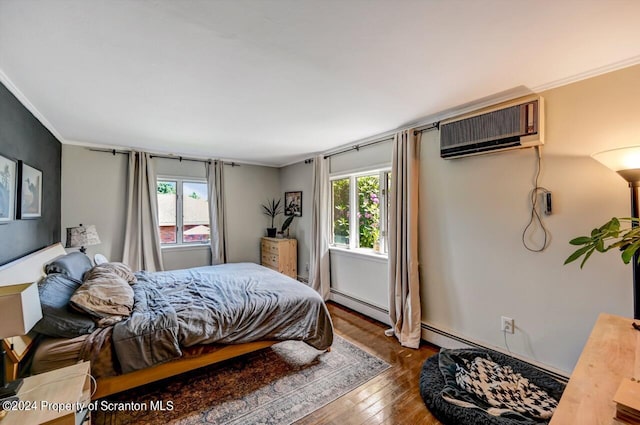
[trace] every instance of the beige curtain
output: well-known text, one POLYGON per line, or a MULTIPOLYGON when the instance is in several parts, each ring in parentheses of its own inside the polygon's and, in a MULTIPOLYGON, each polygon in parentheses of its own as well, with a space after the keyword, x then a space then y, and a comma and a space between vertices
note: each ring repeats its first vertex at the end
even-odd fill
POLYGON ((330 230, 329 216, 330 208, 329 167, 329 159, 324 159, 323 155, 319 155, 314 158, 313 164, 314 168, 313 177, 311 232, 309 283, 325 300, 329 297, 330 287, 330 262, 328 246, 328 238, 330 230))
POLYGON ((389 293, 390 309, 389 314, 392 328, 388 334, 395 334, 402 346, 418 348, 420 343, 421 327, 421 316, 420 291, 418 268, 418 211, 419 157, 420 133, 415 134, 413 129, 397 132, 394 139, 389 214, 389 293))
POLYGON ((160 248, 160 241, 157 199, 157 187, 156 174, 149 154, 142 152, 129 152, 127 208, 123 261, 135 270, 159 271, 163 270, 162 256, 160 248))
POLYGON ((226 263, 226 226, 224 200, 223 161, 211 161, 206 164, 208 191, 210 228, 211 262, 212 265, 226 263))

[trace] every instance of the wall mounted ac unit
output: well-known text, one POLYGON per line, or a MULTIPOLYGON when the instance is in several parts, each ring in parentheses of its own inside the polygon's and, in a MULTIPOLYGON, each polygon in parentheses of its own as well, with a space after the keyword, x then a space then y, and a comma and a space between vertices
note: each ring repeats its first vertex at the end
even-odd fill
POLYGON ((441 122, 440 139, 441 157, 447 159, 491 153, 507 150, 537 146, 544 144, 544 100, 541 96, 529 97, 504 104, 494 108, 482 110, 441 122))

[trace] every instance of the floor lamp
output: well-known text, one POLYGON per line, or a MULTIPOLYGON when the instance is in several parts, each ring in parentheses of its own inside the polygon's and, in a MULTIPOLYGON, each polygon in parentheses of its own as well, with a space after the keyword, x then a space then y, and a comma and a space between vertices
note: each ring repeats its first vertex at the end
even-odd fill
MULTIPOLYGON (((612 170, 616 172, 628 182, 631 195, 631 217, 640 218, 640 213, 639 196, 638 191, 640 187, 640 146, 627 147, 609 150, 593 154, 592 157, 612 170)), ((639 251, 635 252, 632 263, 633 271, 633 289, 634 311, 634 319, 640 319, 640 266, 638 263, 639 251)), ((639 226, 637 222, 632 222, 633 227, 639 226)))

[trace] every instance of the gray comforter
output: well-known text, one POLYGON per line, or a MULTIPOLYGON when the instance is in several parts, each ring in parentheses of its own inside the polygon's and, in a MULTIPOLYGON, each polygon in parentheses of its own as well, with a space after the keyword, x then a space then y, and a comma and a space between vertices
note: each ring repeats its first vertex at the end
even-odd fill
POLYGON ((229 344, 265 340, 302 340, 320 351, 328 348, 333 342, 333 329, 331 320, 322 298, 310 287, 274 271, 252 263, 237 263, 175 271, 154 273, 140 272, 136 274, 138 281, 134 286, 134 309, 129 319, 115 325, 113 331, 113 343, 123 374, 180 357, 181 353, 180 346, 187 347, 197 344, 222 343, 229 344))

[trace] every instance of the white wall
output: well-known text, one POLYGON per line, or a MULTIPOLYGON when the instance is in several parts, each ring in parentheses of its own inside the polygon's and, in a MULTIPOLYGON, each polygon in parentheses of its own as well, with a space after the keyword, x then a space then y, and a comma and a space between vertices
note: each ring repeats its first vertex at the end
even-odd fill
POLYGON ((262 213, 260 205, 269 199, 282 197, 279 188, 279 170, 276 168, 247 165, 243 164, 239 167, 224 166, 226 212, 228 235, 227 245, 229 262, 251 262, 260 263, 260 238, 266 235, 266 229, 270 224, 270 218, 262 213))
MULTIPOLYGON (((121 261, 124 240, 128 159, 127 155, 115 155, 91 151, 81 146, 62 145, 62 228, 83 224, 95 224, 101 239, 101 245, 86 248, 90 256, 100 251, 113 261, 121 261)), ((268 218, 260 213, 260 203, 268 198, 280 196, 278 168, 243 165, 237 167, 225 166, 225 200, 227 208, 229 262, 246 261, 260 263, 259 240, 265 233, 268 218)), ((163 248, 163 258, 166 269, 175 269, 206 265, 210 263, 210 249, 208 245, 200 247, 163 248)), ((190 177, 206 177, 204 163, 155 158, 157 174, 190 177)))
MULTIPOLYGON (((338 293, 361 301, 387 311, 389 307, 388 288, 388 263, 387 258, 375 254, 367 255, 353 253, 346 250, 330 249, 331 273, 331 289, 338 293)), ((351 307, 366 314, 368 312, 358 309, 357 305, 351 307)))
POLYGON ((62 229, 62 243, 66 242, 66 228, 76 226, 80 224, 94 224, 101 240, 101 245, 87 247, 87 253, 91 258, 95 253, 100 253, 115 261, 120 261, 122 257, 124 238, 127 180, 128 156, 120 154, 112 155, 107 153, 95 152, 81 147, 62 144, 62 209, 61 213, 62 229))
POLYGON ((205 162, 184 160, 183 161, 167 158, 154 157, 153 159, 157 175, 162 176, 187 177, 202 179, 206 179, 206 166, 205 162))
POLYGON ((381 168, 390 166, 392 151, 392 141, 388 140, 370 146, 366 146, 358 150, 354 150, 338 155, 332 156, 330 160, 330 174, 336 174, 353 172, 365 169, 372 169, 377 167, 381 168))
POLYGON ((567 242, 575 236, 586 234, 613 216, 629 216, 629 190, 622 179, 589 157, 592 152, 624 145, 640 144, 640 106, 637 101, 639 95, 640 67, 634 67, 545 92, 547 133, 542 174, 539 183, 553 192, 554 214, 543 219, 551 235, 551 245, 542 253, 528 252, 521 243, 521 234, 529 219, 529 196, 536 168, 536 152, 532 149, 454 160, 439 159, 438 132, 425 133, 423 137, 421 159, 420 229, 422 317, 424 322, 490 345, 504 347, 503 335, 500 331, 500 315, 515 318, 516 334, 508 337, 509 348, 515 353, 565 371, 571 371, 599 313, 605 312, 632 317, 632 294, 631 269, 623 264, 616 253, 594 255, 581 271, 576 264, 562 265, 573 249, 567 242))
MULTIPOLYGON (((308 272, 309 258, 311 242, 310 238, 312 201, 313 163, 309 163, 300 162, 279 169, 280 188, 280 198, 284 200, 284 193, 288 191, 302 191, 302 216, 294 218, 290 226, 290 236, 297 239, 297 256, 298 260, 297 264, 298 276, 308 279, 308 272)), ((280 217, 280 223, 284 220, 280 217)))

